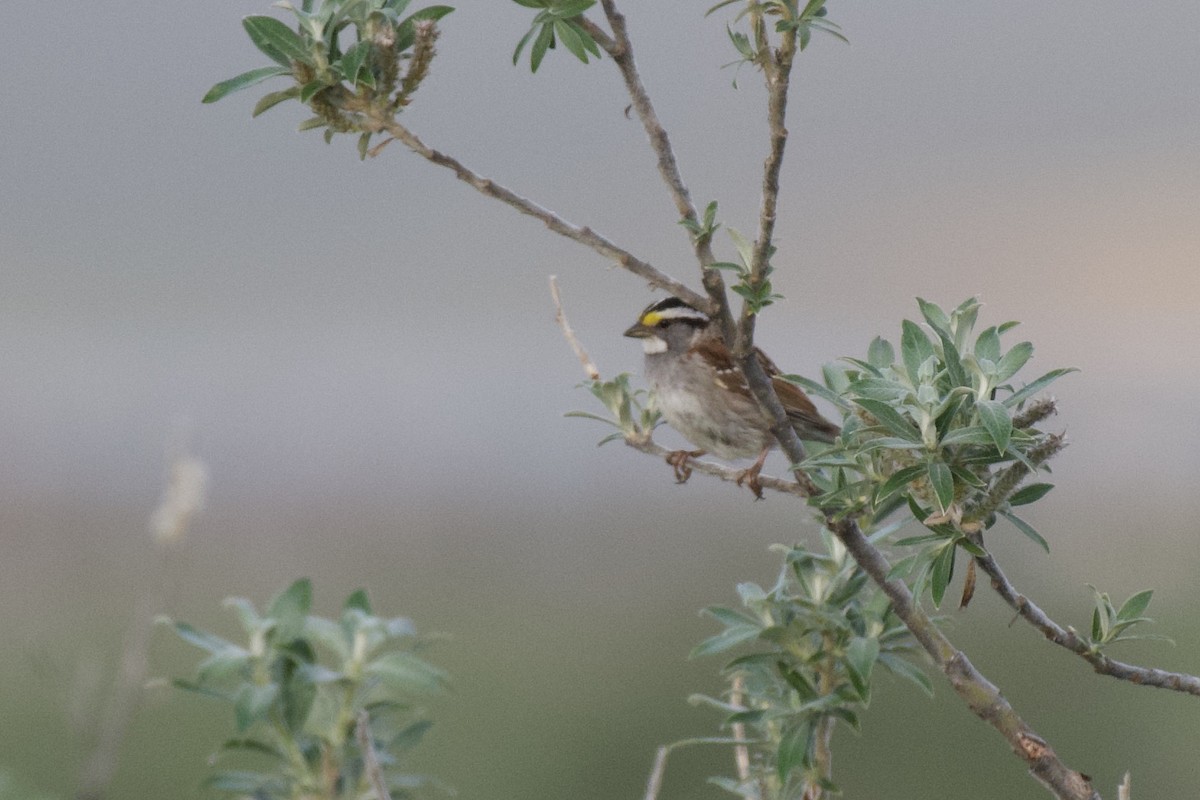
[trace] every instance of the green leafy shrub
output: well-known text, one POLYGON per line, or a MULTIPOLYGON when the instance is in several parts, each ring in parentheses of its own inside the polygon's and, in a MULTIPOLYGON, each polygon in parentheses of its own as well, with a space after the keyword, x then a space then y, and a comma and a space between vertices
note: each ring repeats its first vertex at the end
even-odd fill
POLYGON ((235 734, 221 745, 221 755, 239 753, 258 761, 261 769, 222 769, 209 779, 210 788, 255 799, 358 798, 370 790, 371 778, 366 767, 375 757, 392 797, 407 797, 428 780, 398 771, 401 756, 419 742, 431 724, 413 704, 412 697, 440 690, 446 684, 446 674, 417 655, 425 645, 409 619, 374 616, 365 591, 356 591, 347 600, 338 620, 311 615, 311 582, 302 578, 275 597, 261 615, 247 599, 232 598, 226 602, 237 614, 247 643, 239 644, 181 622, 170 623, 178 636, 208 653, 191 680, 174 680, 175 686, 231 705, 235 734), (371 754, 366 753, 355 734, 361 715, 367 714, 371 754))

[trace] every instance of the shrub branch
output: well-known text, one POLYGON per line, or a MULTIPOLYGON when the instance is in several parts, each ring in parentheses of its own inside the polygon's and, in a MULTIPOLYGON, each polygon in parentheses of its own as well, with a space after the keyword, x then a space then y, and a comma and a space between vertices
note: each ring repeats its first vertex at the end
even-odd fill
POLYGON ((1047 615, 1040 607, 1016 590, 992 555, 974 558, 980 568, 990 577, 992 589, 1023 619, 1044 635, 1046 639, 1077 654, 1091 665, 1097 673, 1110 676, 1136 684, 1175 691, 1200 696, 1200 677, 1133 665, 1118 661, 1092 649, 1071 627, 1064 628, 1047 615))
POLYGON ((393 119, 374 117, 368 121, 372 130, 385 132, 418 155, 439 166, 452 170, 456 177, 486 196, 500 201, 527 215, 542 221, 550 230, 585 245, 630 272, 644 279, 652 286, 663 289, 691 303, 707 307, 708 300, 684 284, 659 270, 590 228, 573 224, 552 211, 518 194, 507 187, 477 173, 455 158, 428 146, 405 126, 393 119))

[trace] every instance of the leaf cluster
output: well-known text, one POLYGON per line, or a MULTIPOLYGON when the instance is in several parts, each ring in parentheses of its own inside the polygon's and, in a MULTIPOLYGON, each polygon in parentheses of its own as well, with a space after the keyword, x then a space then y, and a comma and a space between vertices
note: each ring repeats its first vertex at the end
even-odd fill
POLYGON ((839 26, 827 18, 826 0, 809 0, 801 7, 799 0, 723 0, 706 11, 706 17, 725 7, 737 4, 742 6, 731 24, 727 26, 727 34, 739 58, 725 67, 749 63, 761 68, 770 58, 771 43, 767 34, 768 18, 775 20, 774 29, 777 33, 795 33, 797 46, 802 52, 809 45, 813 32, 822 32, 848 43, 839 26), (744 30, 733 27, 744 21, 748 27, 744 30))
POLYGON ((410 0, 320 0, 303 0, 299 7, 285 0, 274 4, 293 13, 297 22, 296 29, 271 16, 247 16, 242 23, 252 43, 275 64, 251 70, 214 85, 202 100, 207 104, 273 77, 291 77, 293 86, 264 95, 254 107, 254 117, 285 101, 296 99, 312 109, 314 116, 300 125, 300 130, 324 128, 327 143, 337 133, 359 133, 359 152, 364 158, 379 121, 389 119, 407 105, 426 76, 435 53, 436 22, 454 10, 447 5, 430 6, 405 16, 410 0))
POLYGON ((410 619, 374 616, 365 591, 358 590, 347 599, 337 620, 311 615, 311 582, 302 578, 275 597, 261 614, 248 600, 233 597, 226 602, 236 613, 246 640, 243 645, 179 621, 170 624, 181 639, 207 652, 193 679, 173 681, 176 687, 224 702, 232 707, 235 735, 221 745, 221 756, 236 754, 251 757, 261 766, 256 769, 224 769, 212 775, 207 784, 218 791, 265 800, 277 798, 360 798, 371 790, 354 730, 360 712, 368 712, 376 756, 394 797, 408 797, 428 779, 398 771, 399 758, 418 743, 431 724, 412 703, 412 696, 438 691, 447 683, 446 673, 417 655, 423 646, 410 619))
MULTIPOLYGON (((732 272, 737 278, 737 282, 730 285, 730 289, 744 299, 747 311, 755 316, 777 300, 783 299, 783 295, 775 292, 769 278, 774 269, 769 262, 776 251, 774 246, 769 247, 766 254, 766 262, 761 271, 761 275, 756 278, 753 271, 754 255, 754 245, 734 228, 726 228, 738 255, 738 262, 713 262, 708 268, 732 272)), ((706 208, 702 220, 682 219, 679 223, 687 228, 693 239, 697 244, 710 242, 714 234, 722 225, 716 221, 717 201, 711 201, 706 208)))
POLYGON ((695 696, 692 701, 726 712, 725 725, 743 725, 749 734, 743 745, 753 750, 754 773, 748 782, 716 777, 713 781, 739 796, 771 800, 799 800, 811 784, 834 790, 815 763, 818 740, 826 726, 840 722, 858 731, 861 713, 869 704, 876 665, 914 682, 928 693, 932 691, 928 676, 908 658, 917 649, 905 626, 896 618, 886 597, 873 585, 836 538, 826 530, 822 531, 824 552, 811 551, 802 546, 781 549, 785 560, 775 585, 768 590, 748 582, 737 587, 743 608, 709 607, 705 612, 722 625, 722 630, 699 644, 692 652, 693 658, 747 648, 752 652, 733 658, 723 670, 732 687, 723 698, 695 696))
POLYGON ((524 48, 532 42, 530 49, 530 64, 532 72, 536 72, 548 51, 556 48, 559 41, 571 53, 585 64, 589 63, 589 56, 600 58, 601 52, 594 38, 580 22, 582 15, 595 4, 595 0, 512 0, 520 6, 538 10, 530 29, 517 44, 512 59, 514 66, 518 64, 524 48))
POLYGON ((1032 344, 1023 341, 1004 349, 1000 337, 1018 323, 1010 322, 974 333, 980 303, 972 297, 947 313, 934 303, 917 299, 928 331, 909 319, 902 322, 899 353, 886 339, 875 338, 865 359, 850 358, 824 369, 825 386, 793 375, 788 378, 837 404, 846 414, 839 444, 804 463, 824 493, 812 502, 839 515, 856 515, 875 525, 897 509, 905 508, 928 529, 921 535, 900 540, 897 544, 921 546, 921 553, 900 561, 897 574, 908 574, 919 592, 928 584, 937 605, 953 575, 956 552, 961 548, 976 556, 985 553, 974 537, 1003 517, 1045 549, 1048 545, 1036 530, 1013 512, 1014 507, 1037 501, 1053 487, 1047 483, 1021 484, 1065 445, 1061 436, 1041 431, 1036 425, 1055 410, 1052 401, 1031 402, 1033 397, 1071 369, 1055 369, 1026 384, 1016 385, 1013 379, 1034 353, 1032 344))
POLYGON ((642 389, 632 390, 629 373, 621 373, 610 381, 592 380, 583 384, 608 410, 611 416, 607 417, 583 411, 569 411, 563 416, 591 419, 615 427, 618 431, 601 439, 597 445, 603 445, 616 440, 641 441, 648 439, 652 431, 660 422, 660 413, 651 401, 649 391, 642 389))
POLYGON ((1144 615, 1153 594, 1153 590, 1144 590, 1135 594, 1125 601, 1119 609, 1115 608, 1109 595, 1101 592, 1093 586, 1094 603, 1089 644, 1090 649, 1094 652, 1100 652, 1104 646, 1122 641, 1149 640, 1173 642, 1170 638, 1155 634, 1128 632, 1133 626, 1154 621, 1144 615))

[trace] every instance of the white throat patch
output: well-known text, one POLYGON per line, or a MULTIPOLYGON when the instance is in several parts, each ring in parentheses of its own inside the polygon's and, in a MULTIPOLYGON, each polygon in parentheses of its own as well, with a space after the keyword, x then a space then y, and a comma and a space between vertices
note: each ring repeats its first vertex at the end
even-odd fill
POLYGON ((659 354, 667 351, 668 345, 665 340, 656 336, 650 336, 642 339, 643 352, 648 355, 659 354))

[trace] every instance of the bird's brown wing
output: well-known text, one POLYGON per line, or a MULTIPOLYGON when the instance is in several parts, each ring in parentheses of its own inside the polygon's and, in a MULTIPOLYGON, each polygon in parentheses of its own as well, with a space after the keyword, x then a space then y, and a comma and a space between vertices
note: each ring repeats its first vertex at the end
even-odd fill
POLYGON ((818 411, 808 396, 797 386, 776 375, 772 377, 773 386, 793 426, 801 438, 829 443, 833 442, 841 430, 839 426, 823 417, 818 411))
MULTIPOLYGON (((766 374, 771 378, 775 391, 798 435, 806 439, 831 443, 840 432, 840 427, 821 416, 809 397, 798 387, 782 378, 782 371, 759 349, 755 347, 755 353, 766 374)), ((719 386, 748 398, 753 397, 744 375, 726 346, 718 339, 703 339, 691 348, 691 352, 702 358, 713 367, 715 379, 719 386)))
POLYGON ((715 382, 722 388, 749 398, 752 396, 741 369, 736 363, 727 347, 720 340, 713 338, 703 338, 692 346, 689 352, 700 358, 713 369, 715 382))

